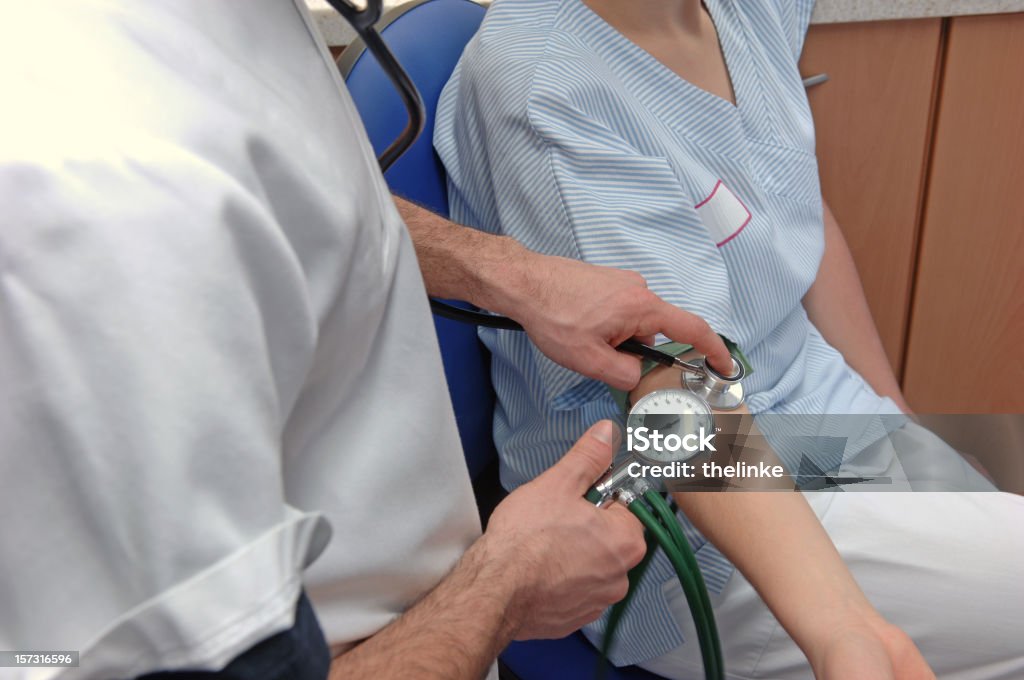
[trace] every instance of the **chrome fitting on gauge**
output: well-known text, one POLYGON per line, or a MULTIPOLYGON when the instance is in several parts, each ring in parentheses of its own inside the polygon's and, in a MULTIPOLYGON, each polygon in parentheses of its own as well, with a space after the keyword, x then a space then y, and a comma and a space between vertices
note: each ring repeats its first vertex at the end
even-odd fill
POLYGON ((628 507, 631 504, 639 497, 643 495, 643 492, 637 490, 632 488, 622 488, 617 490, 614 496, 615 500, 622 503, 628 507))
POLYGON ((600 507, 607 503, 622 499, 621 492, 634 486, 634 482, 640 481, 645 487, 639 490, 639 494, 643 493, 648 485, 643 480, 639 480, 627 473, 628 463, 633 460, 627 460, 611 468, 592 488, 592 493, 596 493, 595 506, 600 507))
POLYGON ((607 476, 591 489, 600 496, 594 503, 598 508, 610 502, 620 502, 628 506, 652 487, 645 479, 631 476, 625 473, 627 465, 620 465, 609 472, 607 476))
POLYGON ((627 505, 650 489, 660 487, 660 481, 647 480, 644 476, 649 473, 643 468, 673 466, 683 463, 701 452, 705 441, 709 442, 715 431, 713 412, 705 400, 685 389, 679 387, 651 391, 639 399, 626 418, 626 456, 620 458, 588 492, 585 498, 599 506, 616 499, 627 505))
POLYGON ((744 392, 742 380, 745 376, 745 371, 741 362, 732 356, 732 366, 733 370, 731 375, 724 375, 716 370, 702 358, 695 360, 694 364, 700 368, 700 374, 693 372, 682 372, 682 385, 707 402, 712 409, 726 411, 737 409, 744 402, 744 392))

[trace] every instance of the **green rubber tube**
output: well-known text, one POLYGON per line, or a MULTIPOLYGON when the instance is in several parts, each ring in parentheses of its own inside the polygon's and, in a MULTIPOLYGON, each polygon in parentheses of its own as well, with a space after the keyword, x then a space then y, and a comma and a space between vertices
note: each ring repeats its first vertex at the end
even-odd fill
POLYGON ((657 552, 659 545, 653 533, 645 528, 645 537, 647 548, 644 558, 634 567, 628 573, 629 586, 625 597, 613 605, 609 613, 598 660, 595 676, 598 680, 603 680, 606 676, 609 658, 618 626, 634 595, 637 587, 651 561, 657 552))
POLYGON ((716 654, 716 650, 713 643, 713 619, 709 620, 702 603, 698 587, 683 553, 690 550, 688 543, 685 547, 677 545, 670 532, 645 504, 638 499, 629 505, 629 508, 638 518, 655 536, 672 563, 679 578, 694 620, 707 680, 723 680, 724 676, 720 654, 716 654))
MULTIPOLYGON (((647 541, 647 552, 643 560, 629 572, 629 588, 625 597, 613 606, 610 612, 603 639, 596 677, 601 680, 606 672, 610 652, 618 625, 627 608, 644 573, 659 546, 664 548, 680 580, 696 626, 707 680, 720 680, 724 677, 720 643, 708 594, 693 553, 684 535, 672 508, 658 492, 649 489, 642 500, 638 499, 628 506, 645 527, 645 537, 647 541)), ((584 498, 596 504, 602 497, 592 488, 584 498)))
POLYGON ((681 546, 681 553, 690 569, 696 583, 696 589, 700 597, 704 611, 710 627, 713 648, 718 660, 719 666, 723 668, 720 640, 709 595, 694 554, 673 510, 661 494, 652 489, 645 492, 644 496, 661 520, 665 524, 676 543, 681 546))
MULTIPOLYGON (((645 528, 645 537, 647 548, 644 558, 628 572, 629 587, 624 598, 612 606, 608 618, 597 663, 595 677, 599 680, 603 680, 607 672, 608 660, 618 626, 636 591, 637 586, 659 547, 657 542, 651 531, 645 528)), ((585 495, 585 499, 592 503, 596 504, 602 500, 603 495, 593 486, 585 495)))

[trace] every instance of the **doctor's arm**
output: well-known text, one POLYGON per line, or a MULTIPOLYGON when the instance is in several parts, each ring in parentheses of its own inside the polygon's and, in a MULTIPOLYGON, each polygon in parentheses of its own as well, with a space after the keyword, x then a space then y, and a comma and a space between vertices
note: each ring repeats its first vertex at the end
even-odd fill
POLYGON ((616 345, 632 337, 649 341, 659 332, 678 342, 694 345, 718 369, 727 371, 732 364, 725 345, 704 320, 667 303, 649 290, 643 277, 636 272, 600 266, 530 251, 512 238, 493 235, 453 223, 409 201, 396 197, 395 202, 412 236, 428 293, 436 297, 461 299, 488 310, 511 317, 522 324, 538 348, 552 360, 582 374, 621 389, 634 388, 641 375, 637 358, 613 350, 616 345))
POLYGON ((447 577, 395 621, 332 662, 330 678, 412 678, 441 679, 482 677, 500 652, 512 639, 559 638, 596 619, 605 608, 623 597, 628 587, 626 572, 640 561, 646 549, 640 524, 621 504, 598 509, 582 497, 588 487, 604 473, 611 461, 613 433, 611 421, 603 421, 592 427, 554 467, 511 493, 493 512, 484 535, 471 546, 447 577))
POLYGON ((910 412, 886 354, 866 300, 860 278, 847 243, 827 203, 823 202, 825 237, 825 250, 816 279, 803 299, 804 306, 810 319, 825 339, 841 353, 848 364, 858 372, 878 394, 891 398, 904 412, 910 412))

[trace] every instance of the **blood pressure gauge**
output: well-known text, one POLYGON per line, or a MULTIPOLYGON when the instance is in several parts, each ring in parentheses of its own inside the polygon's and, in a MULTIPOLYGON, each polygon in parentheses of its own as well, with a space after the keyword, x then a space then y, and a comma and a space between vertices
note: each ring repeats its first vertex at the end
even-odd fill
POLYGON ((657 465, 684 462, 699 452, 698 447, 702 435, 714 432, 714 421, 711 409, 708 403, 690 391, 679 389, 664 389, 651 392, 642 397, 631 409, 626 421, 628 449, 641 461, 657 465))
POLYGON ((626 421, 627 455, 619 462, 592 488, 586 497, 599 505, 610 499, 619 498, 628 502, 651 486, 642 472, 652 466, 670 466, 683 463, 701 452, 702 444, 709 441, 715 432, 713 413, 706 400, 686 389, 673 388, 653 391, 641 398, 631 409, 626 421))

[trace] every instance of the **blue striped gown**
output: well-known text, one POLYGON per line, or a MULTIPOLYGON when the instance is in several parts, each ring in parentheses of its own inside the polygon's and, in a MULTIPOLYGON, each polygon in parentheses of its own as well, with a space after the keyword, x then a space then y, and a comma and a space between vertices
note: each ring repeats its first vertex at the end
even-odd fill
MULTIPOLYGON (((736 106, 685 81, 612 28, 579 0, 495 0, 440 99, 434 142, 448 173, 452 219, 494 233, 509 235, 537 251, 638 271, 661 298, 699 315, 743 348, 755 370, 746 382, 753 413, 899 413, 893 402, 876 395, 810 323, 800 301, 814 280, 825 245, 812 120, 796 64, 814 0, 705 0, 717 29, 737 99, 736 106)), ((593 422, 601 418, 622 418, 605 386, 556 365, 540 353, 521 332, 482 330, 480 335, 493 354, 493 378, 499 399, 494 425, 504 484, 513 489, 551 466, 593 422)), ((662 555, 655 560, 623 623, 611 660, 628 665, 662 655, 684 641, 662 594, 661 584, 675 577, 662 555)), ((734 568, 684 517, 684 525, 710 590, 720 593, 734 568)), ((593 641, 603 631, 604 619, 585 629, 593 641)))

